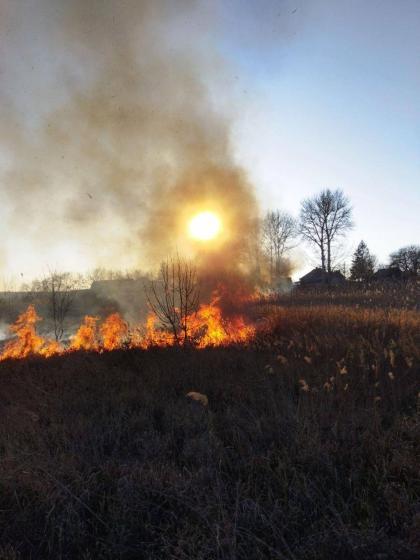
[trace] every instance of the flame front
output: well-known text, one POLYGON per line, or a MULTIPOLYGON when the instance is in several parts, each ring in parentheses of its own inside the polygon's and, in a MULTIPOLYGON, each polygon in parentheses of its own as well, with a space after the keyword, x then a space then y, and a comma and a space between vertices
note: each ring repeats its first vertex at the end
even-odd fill
POLYGON ((190 318, 192 325, 192 338, 197 340, 197 347, 202 348, 209 346, 218 346, 239 343, 245 343, 249 341, 255 333, 255 328, 245 323, 243 317, 238 316, 228 319, 224 319, 220 308, 217 304, 217 299, 210 304, 202 304, 199 309, 196 315, 190 318))
POLYGON ((16 335, 16 339, 9 341, 5 346, 0 356, 0 360, 4 360, 10 358, 16 358, 14 359, 24 358, 32 354, 37 354, 49 357, 54 354, 60 353, 63 349, 59 343, 55 341, 47 341, 36 333, 36 323, 42 319, 37 314, 33 305, 29 305, 26 311, 19 315, 15 323, 10 326, 10 331, 16 335))
POLYGON ((73 338, 70 346, 70 350, 98 350, 99 348, 97 337, 97 332, 96 325, 98 318, 89 316, 85 316, 84 321, 77 331, 73 338))
MULTIPOLYGON (((0 355, 0 361, 11 358, 18 359, 25 358, 30 355, 40 355, 47 358, 59 354, 81 350, 90 351, 110 351, 123 348, 142 348, 174 346, 176 342, 174 334, 159 327, 157 317, 150 312, 144 326, 137 326, 130 330, 128 323, 117 313, 110 314, 98 328, 99 317, 86 316, 74 335, 71 339, 70 345, 66 348, 56 341, 46 339, 38 335, 36 331, 36 325, 41 319, 37 314, 33 305, 29 305, 26 311, 21 314, 10 328, 11 332, 15 335, 14 339, 6 343, 0 355)), ((188 339, 194 346, 201 348, 234 344, 245 344, 251 341, 255 333, 255 328, 251 325, 247 324, 243 317, 237 315, 230 318, 224 318, 220 307, 217 298, 210 304, 202 304, 196 313, 187 317, 186 322, 188 326, 188 339)))
POLYGON ((7 343, 1 355, 2 359, 13 358, 24 358, 30 354, 38 353, 44 344, 44 340, 36 334, 36 323, 42 319, 36 314, 34 306, 30 305, 25 312, 19 315, 14 325, 10 326, 11 332, 15 334, 17 338, 14 340, 7 343))
POLYGON ((122 347, 127 339, 128 331, 128 325, 117 312, 113 314, 109 315, 101 326, 100 331, 102 336, 103 346, 104 350, 114 350, 122 347))

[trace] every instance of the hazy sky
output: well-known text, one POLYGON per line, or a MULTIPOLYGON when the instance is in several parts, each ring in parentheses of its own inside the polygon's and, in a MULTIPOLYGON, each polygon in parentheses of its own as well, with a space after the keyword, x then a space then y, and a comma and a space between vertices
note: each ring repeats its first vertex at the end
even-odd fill
MULTIPOLYGON (((298 214, 300 201, 324 188, 342 188, 354 206, 355 230, 349 234, 345 253, 348 257, 362 238, 384 264, 390 252, 406 244, 420 243, 420 0, 235 0, 192 2, 185 0, 179 12, 175 1, 165 8, 165 31, 156 35, 157 42, 164 40, 167 54, 173 48, 203 60, 199 79, 207 86, 215 110, 227 113, 235 162, 247 170, 263 209, 278 208, 298 214)), ((95 61, 78 45, 81 35, 68 48, 54 28, 55 8, 66 4, 60 0, 0 0, 0 59, 2 140, 4 145, 0 153, 0 163, 7 167, 12 144, 22 146, 23 140, 14 138, 17 127, 9 123, 10 107, 33 133, 44 116, 67 100, 74 84, 88 84, 95 71, 95 61)), ((10 176, 0 182, 0 226, 5 243, 0 253, 5 274, 23 271, 27 277, 37 263, 50 264, 83 269, 90 264, 90 253, 75 247, 77 240, 59 238, 49 231, 47 247, 39 226, 15 228, 17 202, 25 207, 28 176, 16 186, 14 200, 10 203, 10 176)), ((301 272, 312 265, 309 249, 301 248, 297 254, 301 272)), ((97 50, 113 48, 114 37, 105 37, 94 44, 97 50)), ((99 20, 93 33, 100 37, 102 23, 112 30, 112 20, 99 20)), ((43 213, 47 206, 40 200, 39 207, 31 206, 32 215, 43 213)), ((107 2, 118 13, 125 2, 107 2)), ((99 264, 111 263, 104 248, 99 264)), ((90 233, 104 236, 96 224, 90 233)), ((36 166, 37 157, 32 149, 31 166, 36 166)), ((86 0, 85 5, 95 7, 99 2, 86 0)), ((153 39, 153 34, 143 41, 147 47, 153 39)), ((110 229, 120 227, 119 217, 110 229)), ((95 13, 87 13, 95 22, 95 13)), ((125 38, 118 37, 117 47, 125 38)))

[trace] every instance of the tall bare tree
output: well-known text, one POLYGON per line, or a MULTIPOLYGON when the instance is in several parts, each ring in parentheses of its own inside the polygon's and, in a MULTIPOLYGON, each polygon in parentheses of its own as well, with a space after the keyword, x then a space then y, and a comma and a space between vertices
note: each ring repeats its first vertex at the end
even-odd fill
POLYGON ((179 345, 187 345, 190 341, 190 318, 197 312, 199 303, 199 287, 196 268, 191 262, 178 256, 168 259, 161 264, 158 278, 146 285, 146 297, 151 308, 164 326, 173 333, 175 343, 179 345))
POLYGON ((348 199, 341 190, 332 191, 328 189, 311 198, 306 199, 301 203, 300 222, 300 232, 302 237, 319 248, 321 257, 321 268, 331 273, 332 269, 332 250, 334 241, 341 236, 347 231, 353 227, 351 216, 352 210, 348 199))
POLYGON ((271 282, 281 274, 283 260, 286 254, 293 246, 293 242, 296 238, 297 234, 297 227, 295 219, 291 215, 285 212, 276 211, 268 211, 263 221, 262 228, 263 245, 266 253, 269 259, 270 275, 271 282))

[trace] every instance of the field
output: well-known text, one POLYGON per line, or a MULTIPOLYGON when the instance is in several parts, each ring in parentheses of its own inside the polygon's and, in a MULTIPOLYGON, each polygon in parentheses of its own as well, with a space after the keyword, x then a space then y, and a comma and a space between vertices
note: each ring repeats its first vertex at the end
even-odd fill
POLYGON ((156 559, 199 560, 269 559, 290 560, 340 559, 414 560, 420 556, 419 412, 420 408, 420 316, 415 305, 395 307, 360 305, 351 307, 304 300, 283 306, 269 302, 253 311, 260 317, 257 339, 246 347, 191 349, 163 348, 95 353, 81 352, 45 359, 38 357, 0 363, 0 559, 156 559), (191 391, 201 393, 195 399, 185 396, 191 391))

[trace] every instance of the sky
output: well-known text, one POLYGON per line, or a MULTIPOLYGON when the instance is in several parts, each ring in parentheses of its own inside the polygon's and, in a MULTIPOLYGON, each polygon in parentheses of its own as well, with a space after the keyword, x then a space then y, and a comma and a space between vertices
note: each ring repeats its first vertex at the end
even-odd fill
MULTIPOLYGON (((226 34, 224 45, 231 58, 240 64, 243 94, 247 108, 235 127, 237 157, 246 165, 259 191, 263 206, 284 208, 297 215, 302 198, 313 195, 324 188, 341 188, 351 200, 355 224, 342 255, 348 257, 362 238, 381 262, 386 264, 390 252, 402 246, 420 242, 420 1, 314 1, 306 2, 271 2, 271 16, 265 23, 270 29, 260 29, 261 43, 247 43, 246 39, 226 34)), ((249 9, 250 27, 260 25, 258 14, 249 9)), ((238 3, 230 8, 236 12, 247 2, 238 3)))
MULTIPOLYGON (((103 186, 103 167, 95 166, 88 176, 82 164, 71 177, 59 158, 76 157, 74 135, 63 136, 63 130, 71 126, 72 115, 81 120, 80 111, 75 112, 73 99, 81 94, 90 100, 90 87, 125 41, 125 32, 139 62, 139 73, 157 62, 159 79, 141 88, 142 104, 152 112, 154 91, 168 105, 175 96, 177 108, 164 114, 170 119, 189 108, 203 123, 196 139, 230 144, 231 155, 211 148, 209 156, 225 166, 243 168, 259 202, 261 214, 268 209, 286 210, 297 217, 301 200, 325 188, 342 189, 351 201, 355 226, 339 253, 346 262, 362 238, 381 263, 387 263, 389 253, 406 244, 420 243, 420 1, 416 0, 259 0, 156 2, 165 6, 162 11, 146 8, 144 18, 153 22, 140 37, 121 7, 131 3, 107 1, 108 13, 96 16, 97 0, 73 3, 80 9, 73 18, 63 20, 60 10, 63 0, 23 0, 18 4, 9 0, 0 0, 0 98, 1 102, 0 163, 4 170, 0 182, 0 228, 4 242, 0 254, 3 277, 38 275, 48 266, 84 270, 92 264, 130 266, 135 262, 120 255, 133 254, 133 230, 127 231, 128 219, 142 221, 149 190, 132 187, 136 175, 124 176, 124 205, 113 188, 103 186), (85 199, 75 207, 71 189, 78 193, 88 189, 100 194, 102 187, 107 201, 94 219, 85 199), (59 129, 63 155, 58 155, 57 144, 43 138, 56 110, 63 123, 59 129), (182 84, 204 102, 184 99, 182 84), (48 209, 58 198, 60 212, 48 209), (95 186, 92 176, 95 172, 101 179, 95 186), (85 19, 92 23, 84 29, 81 21, 85 19), (48 188, 32 186, 46 181, 48 188), (76 223, 81 235, 72 234, 76 223), (220 124, 219 112, 228 124, 220 124)), ((295 252, 295 278, 316 264, 311 248, 302 244, 295 252)), ((122 76, 113 69, 101 99, 127 99, 127 93, 114 86, 122 76)), ((192 146, 178 150, 171 141, 160 149, 169 167, 173 157, 188 157, 192 146)), ((169 130, 161 117, 158 124, 163 135, 169 130)), ((133 160, 128 158, 117 165, 133 167, 133 160)), ((157 145, 144 143, 138 149, 150 150, 157 145)), ((89 143, 85 144, 77 157, 83 159, 89 143)), ((121 84, 131 83, 131 77, 124 74, 121 84)), ((155 123, 145 131, 155 135, 155 123)), ((191 122, 184 132, 191 133, 191 122)))

